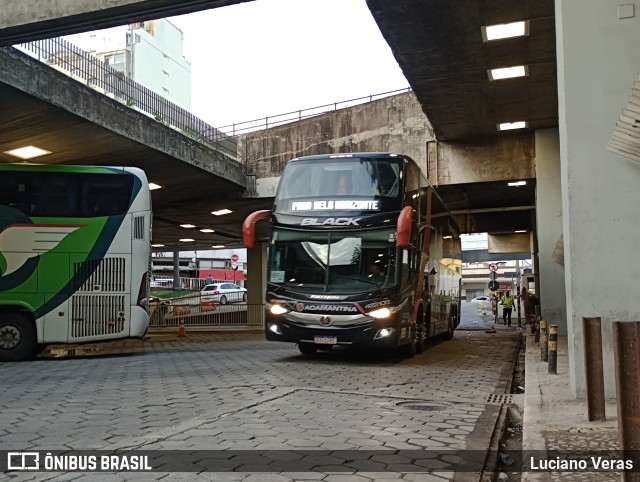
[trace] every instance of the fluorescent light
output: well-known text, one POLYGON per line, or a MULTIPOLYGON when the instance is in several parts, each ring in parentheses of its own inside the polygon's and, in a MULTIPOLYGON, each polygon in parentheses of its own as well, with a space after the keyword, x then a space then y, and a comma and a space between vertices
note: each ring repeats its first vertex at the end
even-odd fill
POLYGON ((519 181, 515 182, 508 182, 508 186, 513 187, 523 186, 527 184, 527 182, 525 181, 519 181))
POLYGON ((515 233, 525 233, 528 231, 524 230, 516 230, 515 233))
POLYGON ((184 239, 179 239, 180 242, 193 242, 194 240, 195 239, 187 238, 182 238, 184 239))
POLYGON ((48 154, 51 154, 51 152, 34 146, 28 146, 3 152, 6 154, 23 159, 29 159, 37 157, 48 154))
POLYGON ((498 124, 498 130, 501 131, 517 129, 519 129, 527 127, 527 123, 524 121, 516 121, 518 122, 508 123, 504 123, 498 124))
POLYGON ((446 235, 448 236, 443 236, 443 239, 450 239, 454 236, 450 235, 446 235))
POLYGON ((525 21, 521 21, 505 24, 499 24, 481 27, 484 42, 508 38, 524 36, 529 34, 529 20, 525 21))
POLYGON ((192 224, 181 224, 180 227, 187 229, 195 228, 196 226, 192 224))
POLYGON ((523 65, 516 66, 503 68, 490 69, 488 72, 489 79, 493 81, 496 80, 500 80, 509 78, 522 77, 528 75, 528 68, 523 65))
POLYGON ((211 214, 218 216, 231 213, 232 211, 228 209, 222 209, 220 210, 211 212, 211 214))
POLYGON ((166 245, 162 244, 152 244, 151 246, 155 248, 163 247, 166 245))
POLYGON ((223 245, 212 245, 211 247, 216 249, 225 248, 225 246, 223 245))
POLYGON ((213 233, 214 231, 213 229, 207 228, 203 228, 205 229, 200 229, 201 232, 206 233, 213 233))
POLYGON ((163 187, 155 183, 151 182, 150 184, 149 182, 149 188, 150 190, 154 190, 162 188, 163 187))

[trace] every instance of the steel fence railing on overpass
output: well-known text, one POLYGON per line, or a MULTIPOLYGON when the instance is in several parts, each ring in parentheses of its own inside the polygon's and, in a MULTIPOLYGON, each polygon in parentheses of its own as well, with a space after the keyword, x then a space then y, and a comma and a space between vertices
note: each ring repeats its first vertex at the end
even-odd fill
POLYGON ((117 100, 131 108, 139 111, 199 142, 225 153, 237 160, 237 136, 242 134, 303 120, 333 111, 412 91, 410 87, 360 97, 232 124, 217 128, 210 125, 157 93, 134 81, 123 72, 105 63, 96 57, 62 38, 53 38, 15 45, 15 48, 64 73, 99 92, 117 100))
POLYGON ((266 117, 232 124, 220 127, 219 130, 230 136, 237 136, 241 134, 275 127, 292 122, 296 122, 337 110, 369 102, 383 98, 407 92, 411 92, 411 86, 406 88, 380 93, 318 106, 266 117))
POLYGON ((99 92, 149 116, 157 121, 174 129, 202 144, 207 145, 228 155, 237 160, 237 141, 220 130, 201 120, 185 109, 168 100, 159 94, 127 77, 124 72, 114 68, 62 38, 53 38, 15 45, 15 48, 99 92))

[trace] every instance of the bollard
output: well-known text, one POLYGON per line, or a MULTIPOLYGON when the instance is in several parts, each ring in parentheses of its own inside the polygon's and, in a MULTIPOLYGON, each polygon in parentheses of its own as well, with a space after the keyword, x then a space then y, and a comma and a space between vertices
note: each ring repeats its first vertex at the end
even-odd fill
POLYGON ((180 337, 185 337, 186 335, 186 328, 183 320, 180 320, 179 325, 178 333, 177 336, 180 337))
POLYGON ((547 362, 548 360, 548 340, 547 325, 547 321, 543 319, 544 320, 540 320, 540 338, 541 356, 541 360, 547 362))
POLYGON ((601 321, 600 317, 591 318, 583 317, 583 324, 585 367, 585 373, 587 397, 588 417, 588 421, 606 421, 604 377, 601 325, 601 321))
POLYGON ((640 322, 636 321, 625 322, 613 321, 614 358, 615 364, 619 443, 620 449, 626 458, 632 459, 634 470, 622 472, 622 481, 627 482, 635 482, 640 480, 640 472, 637 472, 637 467, 640 467, 640 423, 640 405, 638 401, 640 397, 640 322))
POLYGON ((557 341, 558 325, 549 325, 548 348, 548 374, 557 374, 557 341))

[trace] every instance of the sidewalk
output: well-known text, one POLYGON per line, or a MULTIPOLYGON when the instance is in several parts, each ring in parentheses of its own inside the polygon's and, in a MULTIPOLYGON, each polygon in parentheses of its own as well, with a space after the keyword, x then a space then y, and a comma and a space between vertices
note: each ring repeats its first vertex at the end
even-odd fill
MULTIPOLYGON (((535 343, 534 336, 527 333, 526 338, 524 418, 523 423, 523 451, 543 450, 548 451, 556 450, 571 451, 584 454, 601 450, 618 450, 617 406, 614 399, 606 402, 606 422, 588 422, 586 400, 575 400, 572 394, 569 383, 568 347, 566 335, 558 338, 557 374, 548 374, 548 363, 541 360, 540 345, 535 343)), ((606 481, 620 481, 620 473, 591 472, 573 473, 523 472, 521 481, 547 481, 565 479, 585 481, 591 480, 606 481)))

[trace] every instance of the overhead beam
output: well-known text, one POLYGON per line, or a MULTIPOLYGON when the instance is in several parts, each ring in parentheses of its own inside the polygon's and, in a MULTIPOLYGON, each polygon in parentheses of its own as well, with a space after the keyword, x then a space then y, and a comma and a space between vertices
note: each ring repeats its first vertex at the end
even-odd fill
POLYGON ((12 45, 25 42, 117 26, 141 21, 180 15, 202 10, 242 3, 250 0, 68 0, 21 0, 23 1, 4 2, 0 14, 0 46, 12 45))

